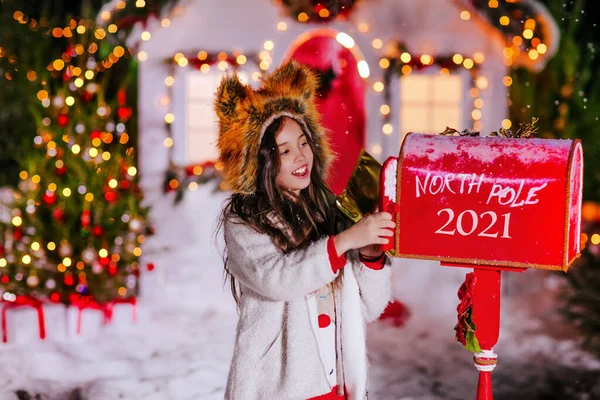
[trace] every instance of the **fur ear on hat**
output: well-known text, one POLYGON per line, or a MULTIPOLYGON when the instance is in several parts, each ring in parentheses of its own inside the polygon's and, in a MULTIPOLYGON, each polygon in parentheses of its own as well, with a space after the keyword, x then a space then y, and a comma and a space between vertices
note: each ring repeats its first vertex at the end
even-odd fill
POLYGON ((310 100, 314 98, 318 85, 318 78, 309 68, 292 60, 284 64, 278 68, 269 76, 263 81, 262 88, 274 95, 297 96, 302 97, 306 100, 310 100))
POLYGON ((248 93, 247 88, 242 84, 237 75, 227 76, 223 77, 215 95, 214 108, 219 119, 234 119, 241 107, 241 103, 246 97, 248 93))

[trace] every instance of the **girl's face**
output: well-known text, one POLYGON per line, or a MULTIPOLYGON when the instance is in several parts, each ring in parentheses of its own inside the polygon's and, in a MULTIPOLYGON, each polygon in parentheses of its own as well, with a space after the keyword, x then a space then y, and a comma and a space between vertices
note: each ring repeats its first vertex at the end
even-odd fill
POLYGON ((308 139, 297 122, 290 118, 284 118, 282 127, 276 137, 276 143, 280 156, 280 168, 276 178, 277 185, 292 191, 297 194, 303 189, 309 186, 311 173, 313 164, 313 153, 308 143, 308 139))

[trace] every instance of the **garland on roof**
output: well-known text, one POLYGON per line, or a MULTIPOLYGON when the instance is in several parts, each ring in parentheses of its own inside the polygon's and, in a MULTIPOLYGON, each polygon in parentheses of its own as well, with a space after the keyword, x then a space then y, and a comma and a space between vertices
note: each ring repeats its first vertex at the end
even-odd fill
POLYGON ((313 23, 327 22, 336 18, 347 18, 351 12, 353 8, 360 0, 274 0, 276 4, 283 6, 289 16, 301 22, 315 22, 313 23))
POLYGON ((512 0, 461 0, 465 5, 473 7, 477 12, 485 21, 504 34, 507 40, 523 50, 534 49, 542 43, 546 43, 550 38, 545 37, 545 31, 540 26, 542 22, 539 13, 530 1, 512 0))

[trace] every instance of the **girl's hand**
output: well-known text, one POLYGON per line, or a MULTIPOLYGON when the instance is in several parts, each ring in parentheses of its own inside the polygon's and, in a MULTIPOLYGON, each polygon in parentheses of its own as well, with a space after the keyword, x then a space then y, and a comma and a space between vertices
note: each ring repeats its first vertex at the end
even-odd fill
POLYGON ((334 242, 338 254, 342 254, 351 249, 360 249, 367 246, 384 244, 388 243, 388 237, 393 236, 393 231, 389 230, 394 228, 395 224, 392 220, 392 214, 385 212, 380 212, 367 216, 351 227, 335 236, 334 242))

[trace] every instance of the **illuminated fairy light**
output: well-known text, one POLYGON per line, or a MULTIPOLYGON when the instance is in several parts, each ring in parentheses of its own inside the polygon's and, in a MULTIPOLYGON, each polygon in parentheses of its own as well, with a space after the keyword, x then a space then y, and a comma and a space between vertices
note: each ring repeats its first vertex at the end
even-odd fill
POLYGON ((511 120, 507 119, 503 119, 502 124, 501 122, 502 128, 506 129, 510 129, 512 125, 512 124, 511 120))
POLYGON ((370 71, 368 63, 364 60, 362 60, 357 63, 357 67, 359 74, 360 78, 368 78, 370 75, 370 71))
POLYGON ((463 10, 460 14, 460 18, 463 20, 469 20, 471 16, 469 11, 465 10, 463 10))
POLYGON ((537 46, 537 50, 539 54, 545 54, 547 51, 547 46, 545 44, 541 43, 537 46))
POLYGON ((371 147, 372 154, 378 155, 382 153, 382 149, 381 145, 377 144, 376 144, 371 147))
POLYGON ((282 21, 280 21, 277 25, 277 30, 282 32, 287 30, 288 27, 286 22, 282 21))
POLYGON ((485 76, 481 76, 476 79, 476 86, 480 89, 487 89, 489 84, 488 80, 485 76))
POLYGON ((381 49, 383 47, 383 43, 381 39, 380 39, 377 38, 372 41, 372 47, 376 49, 381 49))
POLYGON ((109 11, 103 11, 102 13, 101 11, 100 18, 104 21, 109 21, 112 15, 109 11))
POLYGON ((346 48, 350 49, 354 47, 355 43, 354 39, 346 33, 344 32, 339 32, 336 36, 336 41, 346 48))
POLYGON ((164 139, 163 143, 165 147, 170 148, 173 146, 173 139, 169 137, 164 139))
POLYGON ((109 180, 108 185, 110 188, 114 189, 118 186, 118 182, 115 178, 109 180))
POLYGON ((244 65, 247 61, 247 57, 243 55, 238 55, 236 58, 236 62, 240 65, 244 65))
POLYGON ((264 42, 263 46, 265 50, 269 51, 273 50, 274 46, 274 45, 273 41, 269 40, 268 40, 264 42))
POLYGON ((539 54, 535 49, 531 49, 528 53, 528 55, 531 60, 535 60, 538 59, 539 55, 539 54))
POLYGON ((188 64, 188 59, 186 57, 182 57, 178 59, 177 62, 180 67, 186 67, 188 64))
POLYGON ((433 63, 433 57, 430 56, 426 54, 422 54, 424 55, 421 55, 420 60, 424 65, 428 65, 433 63))

